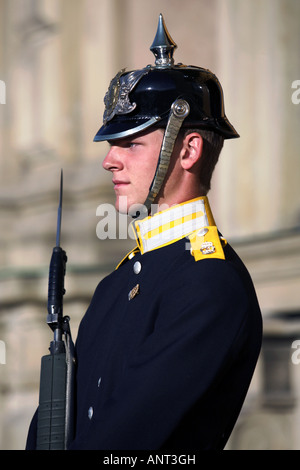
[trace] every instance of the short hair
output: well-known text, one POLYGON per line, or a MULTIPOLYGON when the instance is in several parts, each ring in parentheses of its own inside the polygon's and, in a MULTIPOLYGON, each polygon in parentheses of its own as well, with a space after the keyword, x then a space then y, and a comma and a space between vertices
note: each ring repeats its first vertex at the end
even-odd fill
POLYGON ((219 158, 224 142, 224 137, 217 133, 213 131, 204 129, 196 128, 181 128, 179 135, 184 139, 188 134, 196 132, 200 134, 203 140, 203 149, 201 158, 200 163, 200 181, 201 191, 207 194, 211 187, 211 183, 212 175, 219 158))

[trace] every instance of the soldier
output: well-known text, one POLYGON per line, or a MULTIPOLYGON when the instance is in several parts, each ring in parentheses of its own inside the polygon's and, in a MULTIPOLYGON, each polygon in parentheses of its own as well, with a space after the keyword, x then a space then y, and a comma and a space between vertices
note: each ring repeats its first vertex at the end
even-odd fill
POLYGON ((76 435, 69 449, 138 450, 185 450, 224 449, 242 407, 259 355, 262 334, 261 315, 252 281, 242 261, 218 231, 207 199, 212 173, 222 148, 224 139, 240 137, 225 116, 222 89, 216 75, 202 68, 173 63, 173 51, 176 46, 170 36, 160 15, 157 33, 151 48, 156 58, 155 65, 129 72, 121 71, 112 81, 106 95, 103 124, 95 137, 95 141, 109 141, 110 148, 102 166, 112 173, 117 209, 132 215, 137 246, 118 266, 114 272, 100 282, 80 326, 76 343, 77 363, 77 388, 76 435))

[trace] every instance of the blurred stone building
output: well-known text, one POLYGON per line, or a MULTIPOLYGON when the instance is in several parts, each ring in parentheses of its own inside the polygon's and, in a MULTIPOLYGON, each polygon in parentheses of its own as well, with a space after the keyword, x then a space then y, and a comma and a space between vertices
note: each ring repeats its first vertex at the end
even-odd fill
POLYGON ((227 449, 300 449, 300 365, 297 360, 297 342, 300 338, 300 106, 295 85, 300 78, 300 3, 296 0, 185 0, 4 0, 0 0, 0 77, 1 83, 0 110, 0 340, 5 346, 5 360, 0 361, 0 449, 24 449, 29 421, 37 405, 41 355, 47 354, 51 333, 46 323, 48 269, 55 238, 60 172, 63 167, 64 177, 63 220, 61 242, 68 256, 64 313, 70 315, 73 337, 99 280, 112 270, 133 244, 133 240, 122 233, 122 239, 99 240, 96 234, 98 205, 113 202, 111 178, 101 167, 107 144, 93 144, 93 138, 101 123, 104 96, 111 78, 122 68, 142 68, 154 59, 149 49, 155 34, 159 13, 163 13, 168 28, 178 47, 175 53, 175 61, 209 68, 217 74, 224 88, 226 113, 240 134, 240 139, 226 142, 214 179, 210 200, 217 223, 221 231, 242 257, 253 277, 264 316, 264 341, 260 360, 245 404, 227 449))

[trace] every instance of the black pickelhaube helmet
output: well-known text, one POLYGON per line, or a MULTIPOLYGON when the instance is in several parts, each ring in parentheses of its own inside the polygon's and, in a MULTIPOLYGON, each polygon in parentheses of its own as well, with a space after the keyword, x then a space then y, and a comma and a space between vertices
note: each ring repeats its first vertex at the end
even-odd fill
POLYGON ((128 72, 123 69, 113 78, 104 99, 105 109, 103 117, 103 124, 96 135, 94 141, 116 140, 136 134, 152 127, 166 128, 164 140, 156 174, 150 190, 146 206, 152 203, 164 178, 169 157, 172 152, 174 143, 181 127, 193 127, 215 131, 227 139, 240 137, 225 115, 222 87, 216 76, 210 71, 203 68, 174 63, 173 55, 176 45, 167 31, 162 15, 160 14, 156 35, 150 49, 155 57, 155 66, 149 65, 142 69, 128 72))

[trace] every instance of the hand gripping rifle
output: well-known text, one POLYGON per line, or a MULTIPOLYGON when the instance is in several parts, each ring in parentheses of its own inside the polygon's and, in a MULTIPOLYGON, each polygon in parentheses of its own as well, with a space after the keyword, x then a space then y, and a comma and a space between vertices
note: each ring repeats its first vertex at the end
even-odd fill
POLYGON ((65 292, 64 285, 64 280, 67 258, 66 253, 60 246, 60 238, 62 209, 63 175, 61 171, 60 194, 57 222, 56 245, 53 249, 49 271, 48 302, 48 308, 47 323, 53 331, 54 337, 49 346, 50 354, 42 357, 41 366, 40 387, 37 430, 37 450, 66 450, 73 437, 74 429, 74 387, 75 367, 74 346, 71 335, 69 323, 69 317, 63 317, 63 296, 65 292))

